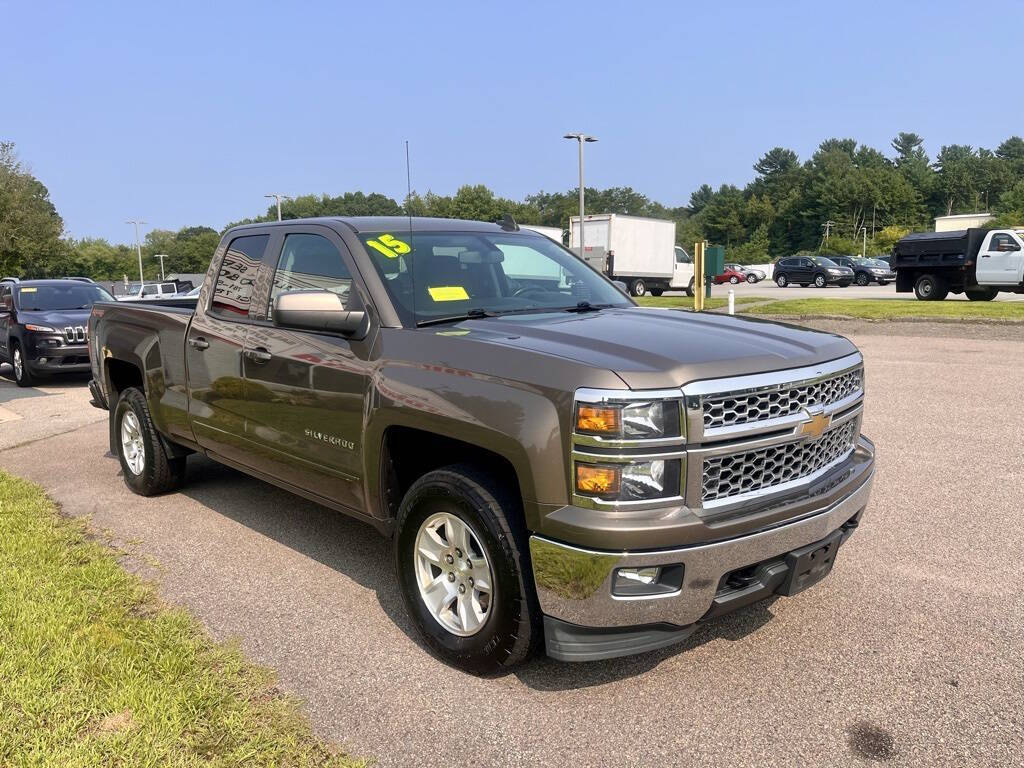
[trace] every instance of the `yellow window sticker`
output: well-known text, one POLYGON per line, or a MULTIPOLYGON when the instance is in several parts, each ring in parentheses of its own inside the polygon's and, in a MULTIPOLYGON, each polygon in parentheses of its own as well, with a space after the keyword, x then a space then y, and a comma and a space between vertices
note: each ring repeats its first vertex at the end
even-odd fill
POLYGON ((429 296, 436 302, 466 300, 470 298, 464 287, 460 286, 442 286, 438 287, 428 287, 429 296))
POLYGON ((367 245, 373 248, 384 255, 389 258, 394 258, 411 252, 411 248, 408 243, 398 239, 389 234, 382 234, 376 240, 367 240, 367 245))
POLYGON ((21 293, 33 293, 37 291, 37 287, 22 287, 20 290, 21 293))

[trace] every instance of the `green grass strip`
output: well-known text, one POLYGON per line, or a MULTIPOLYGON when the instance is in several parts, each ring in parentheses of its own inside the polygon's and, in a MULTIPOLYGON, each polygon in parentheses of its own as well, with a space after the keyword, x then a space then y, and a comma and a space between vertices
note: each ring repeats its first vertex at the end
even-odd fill
POLYGON ((247 662, 235 645, 214 643, 189 613, 159 605, 152 589, 121 566, 114 551, 90 537, 83 522, 63 518, 39 487, 0 471, 0 765, 80 767, 107 766, 326 766, 345 768, 362 764, 314 737, 297 701, 278 692, 271 672, 247 662))
POLYGON ((799 299, 777 301, 749 308, 748 313, 762 315, 849 317, 863 319, 988 319, 1018 321, 1024 322, 1024 302, 1008 302, 1004 301, 978 302, 950 300, 939 302, 927 302, 915 300, 881 299, 848 300, 844 299, 799 299))

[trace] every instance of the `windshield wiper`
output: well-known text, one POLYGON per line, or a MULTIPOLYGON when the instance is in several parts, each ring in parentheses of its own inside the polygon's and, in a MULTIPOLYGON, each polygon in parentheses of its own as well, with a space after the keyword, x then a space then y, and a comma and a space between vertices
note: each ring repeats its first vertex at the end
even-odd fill
POLYGON ((464 313, 465 314, 426 319, 416 323, 417 327, 421 327, 452 322, 456 322, 471 319, 480 319, 488 317, 494 317, 501 313, 491 311, 481 308, 473 308, 464 313))
POLYGON ((579 301, 575 307, 570 307, 564 308, 560 311, 579 313, 599 311, 614 306, 611 304, 592 304, 587 301, 579 301))

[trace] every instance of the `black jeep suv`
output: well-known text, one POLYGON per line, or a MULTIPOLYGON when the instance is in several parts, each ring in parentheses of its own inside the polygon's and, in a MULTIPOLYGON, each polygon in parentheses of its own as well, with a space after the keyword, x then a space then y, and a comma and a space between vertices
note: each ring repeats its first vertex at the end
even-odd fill
POLYGON ((774 265, 773 278, 780 287, 785 287, 792 283, 796 283, 806 287, 812 284, 819 288, 824 288, 831 284, 843 287, 849 286, 854 281, 854 273, 852 269, 840 266, 826 257, 795 256, 781 259, 774 265))
POLYGON ((0 362, 8 362, 13 366, 15 381, 20 386, 31 386, 39 376, 52 373, 89 372, 90 366, 87 339, 88 319, 94 302, 115 300, 108 292, 99 286, 77 280, 54 280, 0 281, 0 362))

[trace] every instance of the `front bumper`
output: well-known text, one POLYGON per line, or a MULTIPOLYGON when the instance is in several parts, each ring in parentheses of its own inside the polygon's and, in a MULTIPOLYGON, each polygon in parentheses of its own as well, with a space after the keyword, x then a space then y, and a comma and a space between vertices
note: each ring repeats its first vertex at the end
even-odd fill
POLYGON ((25 350, 25 362, 30 371, 34 373, 87 372, 91 370, 88 343, 69 345, 57 334, 26 335, 24 342, 25 350))
POLYGON ((751 534, 707 544, 673 549, 637 552, 606 552, 579 548, 533 535, 530 544, 536 588, 541 609, 545 615, 549 655, 565 660, 585 660, 631 654, 686 639, 697 622, 773 594, 780 573, 766 573, 763 581, 737 596, 723 590, 724 581, 735 572, 771 562, 844 529, 843 540, 859 522, 869 499, 873 476, 872 472, 841 499, 798 519, 751 534), (682 588, 670 593, 640 597, 624 597, 611 594, 617 568, 683 565, 682 588))

